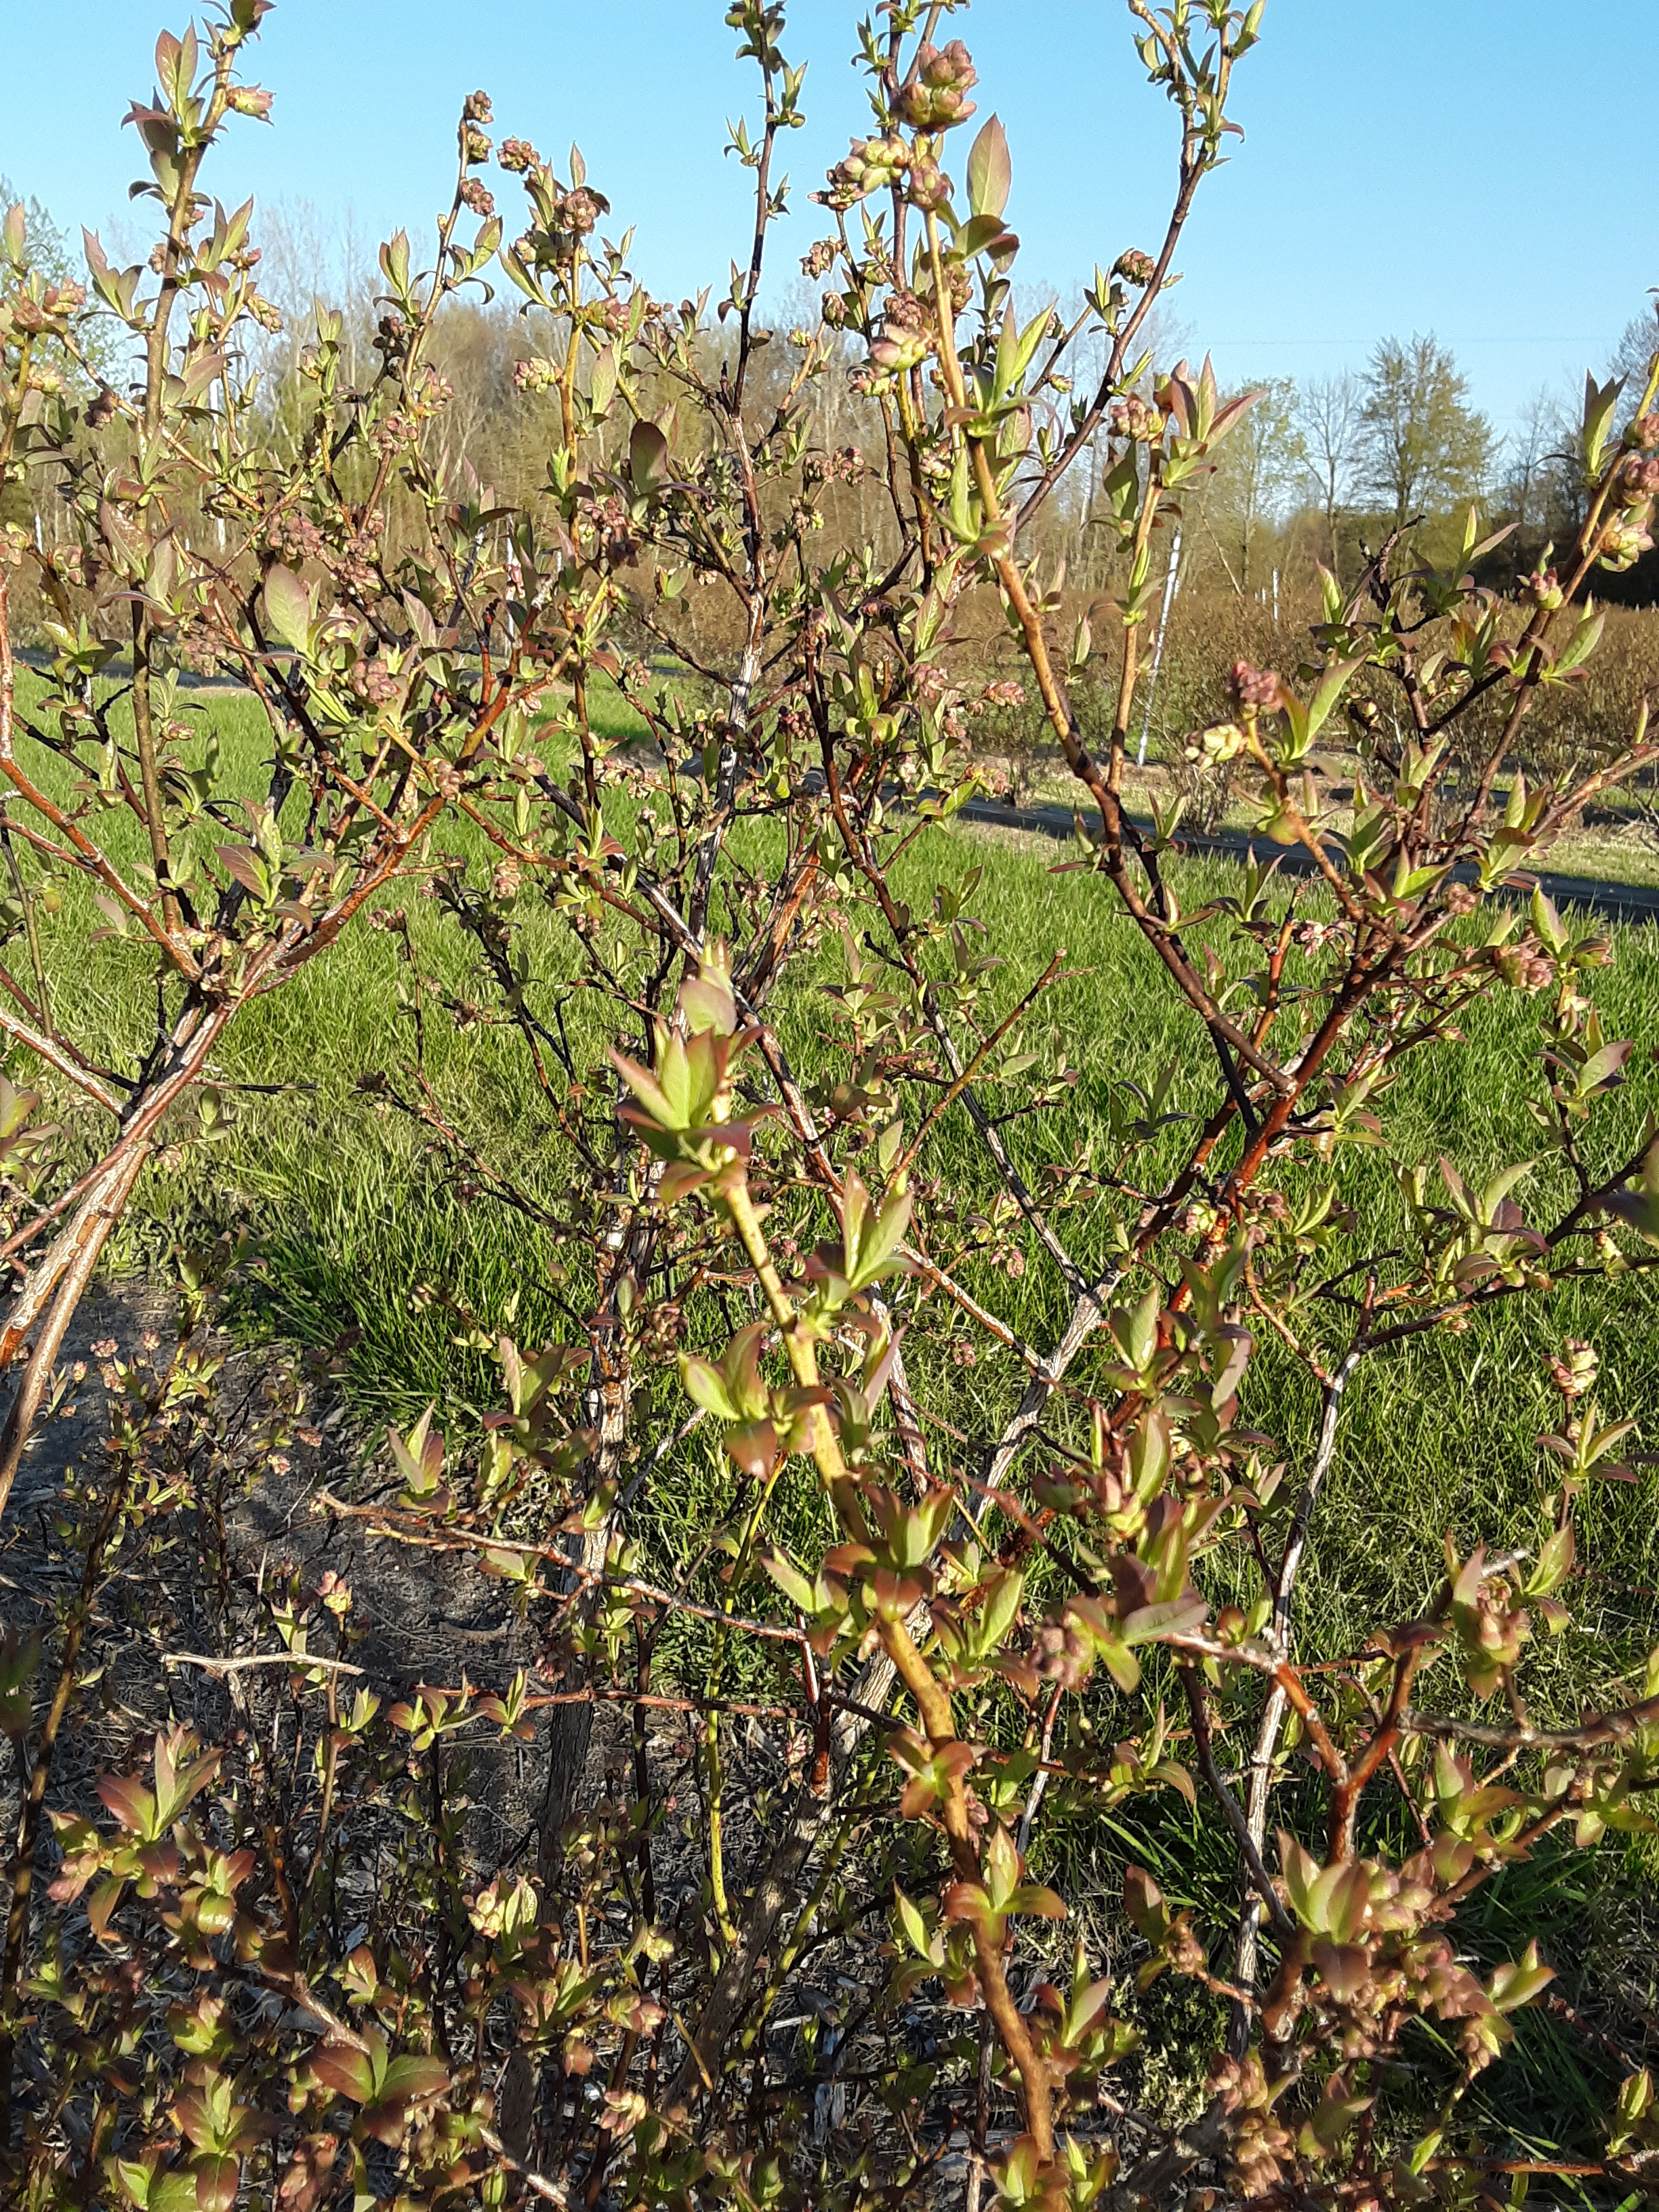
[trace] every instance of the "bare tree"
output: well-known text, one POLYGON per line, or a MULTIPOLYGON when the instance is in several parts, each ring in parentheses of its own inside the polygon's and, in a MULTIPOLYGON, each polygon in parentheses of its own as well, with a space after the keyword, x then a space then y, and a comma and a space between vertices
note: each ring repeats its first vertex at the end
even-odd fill
POLYGON ((1274 379, 1254 388, 1254 396, 1213 468, 1203 501, 1206 522, 1225 562, 1224 543, 1237 550, 1235 589, 1245 594, 1251 589, 1252 560, 1261 530, 1280 514, 1287 496, 1300 478, 1304 461, 1296 414, 1296 387, 1290 379, 1274 379))
POLYGON ((1550 510, 1571 432, 1565 419, 1562 396, 1549 386, 1541 386, 1533 395, 1504 447, 1507 476, 1504 489, 1505 503, 1522 533, 1534 525, 1542 525, 1550 510))
POLYGON ((1346 371, 1310 380, 1299 388, 1296 413, 1305 472, 1317 488, 1318 503, 1328 529, 1332 573, 1340 578, 1340 557, 1338 524, 1340 510, 1350 502, 1362 448, 1364 390, 1358 376, 1346 371))

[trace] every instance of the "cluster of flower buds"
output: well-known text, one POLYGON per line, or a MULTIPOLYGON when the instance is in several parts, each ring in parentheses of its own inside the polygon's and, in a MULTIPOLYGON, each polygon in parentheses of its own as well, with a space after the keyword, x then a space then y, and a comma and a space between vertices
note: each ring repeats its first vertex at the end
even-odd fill
POLYGON ((410 416, 400 410, 392 410, 371 431, 371 442, 377 452, 388 459, 404 448, 414 447, 418 438, 418 426, 410 416))
POLYGON ((884 375, 896 374, 920 365, 933 349, 934 340, 924 306, 914 292, 900 290, 892 294, 886 305, 882 335, 871 343, 871 365, 884 375))
POLYGON ((561 196, 558 204, 560 228, 577 237, 586 237, 594 230, 601 216, 608 210, 609 204, 602 196, 591 191, 585 186, 579 186, 561 196))
POLYGON ((511 173, 525 173, 534 168, 544 166, 540 155, 529 142, 515 137, 509 137, 502 141, 497 157, 499 167, 511 173))
POLYGON ((833 266, 838 249, 837 241, 833 239, 823 239, 815 242, 801 259, 800 265, 803 273, 808 279, 816 279, 824 275, 833 266))
POLYGON ((1659 451, 1659 413, 1646 412, 1634 418, 1626 433, 1626 441, 1635 450, 1649 453, 1659 451))
POLYGON ((1218 766, 1236 759, 1248 749, 1249 740, 1245 731, 1237 724, 1230 722, 1212 726, 1190 736, 1184 748, 1185 757, 1189 762, 1211 766, 1218 766))
POLYGON ((640 541, 633 532, 628 507, 620 497, 613 494, 599 498, 589 498, 580 501, 578 510, 593 535, 599 556, 612 568, 624 567, 633 561, 639 550, 640 541))
POLYGON ((494 195, 477 179, 468 176, 460 187, 460 197, 463 203, 471 212, 481 217, 488 217, 495 212, 494 195))
POLYGON ((966 96, 979 80, 970 56, 962 40, 953 40, 942 50, 925 42, 918 51, 912 76, 900 92, 896 111, 902 120, 917 130, 932 133, 947 130, 969 118, 975 112, 975 104, 966 96))
POLYGON ((1474 912, 1480 903, 1479 894, 1474 886, 1467 884, 1455 882, 1448 885, 1443 895, 1443 904, 1447 914, 1455 918, 1462 918, 1474 912))
POLYGON ((1604 565, 1616 572, 1628 568, 1653 546, 1653 539, 1649 525, 1652 515, 1650 504, 1645 514, 1637 509, 1610 520, 1602 532, 1600 556, 1604 565))
POLYGON ((1282 680, 1274 671, 1257 669, 1243 658, 1235 662, 1229 674, 1227 687, 1229 696, 1248 718, 1261 711, 1276 712, 1282 706, 1285 694, 1282 680))
POLYGON ((1560 1357, 1551 1357, 1548 1362, 1549 1371, 1557 1389, 1570 1402, 1585 1395, 1595 1387, 1599 1370, 1599 1357, 1594 1346, 1583 1340, 1570 1339, 1565 1342, 1560 1357))
POLYGON ((492 107, 489 98, 483 91, 475 91, 465 100, 460 129, 461 147, 464 161, 471 166, 489 160, 492 149, 491 141, 481 126, 492 121, 492 107))
POLYGON ((808 483, 842 483, 856 485, 868 472, 869 465, 860 448, 850 445, 832 453, 808 457, 804 465, 804 477, 808 483))
POLYGON ((46 283, 38 297, 22 291, 0 308, 0 336, 15 332, 27 338, 43 334, 62 335, 70 314, 85 304, 85 289, 72 283, 46 283))
POLYGON ((288 508, 279 508, 270 520, 264 532, 264 543, 288 564, 296 568, 307 560, 321 560, 325 553, 325 541, 319 529, 311 517, 288 508))
POLYGON ((1137 249, 1130 249, 1122 253, 1113 265, 1112 276, 1144 289, 1152 283, 1157 272, 1157 264, 1150 254, 1137 249))
POLYGON ((377 710, 398 701, 404 691, 404 681, 389 669, 385 662, 378 658, 368 659, 360 658, 352 664, 348 679, 350 689, 367 706, 377 710))
POLYGON ((1159 410, 1139 394, 1131 392, 1115 400, 1111 404, 1109 419, 1113 434, 1148 445, 1157 444, 1164 434, 1164 417, 1159 410))
POLYGON ((1565 602, 1565 591, 1557 571, 1553 568, 1540 568, 1524 580, 1522 588, 1523 597, 1545 611, 1553 612, 1559 611, 1565 602))
POLYGON ((1504 947, 1496 955, 1496 964, 1504 981, 1513 987, 1534 994, 1548 988, 1555 980, 1556 969, 1553 963, 1534 942, 1512 947, 1504 947))
POLYGON ((892 136, 854 142, 848 155, 829 175, 830 191, 823 196, 827 205, 844 211, 871 193, 887 189, 907 177, 911 163, 910 150, 902 139, 892 136))
POLYGON ((1650 453, 1633 452, 1624 463, 1620 480, 1623 504, 1631 507, 1641 501, 1651 501, 1659 493, 1659 451, 1650 453))
POLYGON ((948 205, 954 189, 952 180, 932 158, 919 155, 912 163, 907 194, 909 204, 924 213, 937 213, 948 205))

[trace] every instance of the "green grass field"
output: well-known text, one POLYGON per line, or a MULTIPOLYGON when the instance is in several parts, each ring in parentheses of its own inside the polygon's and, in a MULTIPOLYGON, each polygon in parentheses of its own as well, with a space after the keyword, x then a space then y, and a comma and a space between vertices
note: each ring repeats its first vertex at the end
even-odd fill
MULTIPOLYGON (((243 1012, 215 1067, 234 1119, 225 1136, 147 1176, 112 1253, 116 1269, 145 1268, 178 1237, 245 1224, 259 1238, 263 1261, 237 1309, 238 1326, 326 1346, 353 1333, 341 1372, 364 1433, 437 1402, 449 1430, 464 1437, 495 1396, 495 1370, 416 1286, 439 1283, 478 1317, 535 1343, 558 1331, 556 1237, 501 1206, 457 1191, 451 1169, 414 1127, 359 1087, 365 1073, 398 1074, 413 1048, 412 1008, 395 937, 360 926, 289 985, 243 1012)), ((1575 1285, 1492 1311, 1460 1336, 1433 1334, 1359 1371, 1303 1584, 1299 1616, 1310 1639, 1335 1652, 1419 1607, 1437 1581, 1448 1531, 1462 1547, 1530 1540, 1541 1479, 1536 1436, 1554 1419, 1541 1354, 1567 1335, 1592 1335, 1603 1355, 1602 1406, 1659 1435, 1655 1279, 1637 1273, 1588 1299, 1575 1285)), ((1030 1025, 1032 1038, 1051 1030, 1079 1079, 1054 1111, 1012 1123, 1010 1143, 1031 1175, 1098 1135, 1109 1088, 1180 1061, 1172 1103, 1188 1114, 1208 1110, 1216 1084, 1201 1030, 1173 1000, 1152 955, 1097 877, 1055 872, 1054 847, 960 826, 928 831, 901 863, 901 893, 921 907, 936 883, 983 870, 974 907, 1005 959, 994 993, 1010 1005, 1062 945, 1069 967, 1030 1025)), ((1539 1095, 1537 1032, 1523 1002, 1506 994, 1474 1011, 1463 1047, 1425 1047, 1381 1102, 1396 1158, 1450 1157, 1472 1178, 1540 1148, 1527 1101, 1539 1095)), ((1574 1626, 1534 1661, 1534 1712, 1565 1714, 1640 1661, 1659 1621, 1659 1482, 1645 1463, 1636 1484, 1599 1487, 1585 1502, 1574 1626)), ((426 1073, 447 1115, 524 1189, 554 1201, 565 1183, 561 1141, 514 1036, 486 1021, 458 1024, 425 1003, 426 1073)), ((1494 1943, 1546 1909, 1571 1929, 1587 1972, 1598 1974, 1643 1924, 1655 1857, 1640 1838, 1571 1863, 1545 1858, 1492 1885, 1483 1904, 1494 1943)), ((74 893, 49 922, 47 956, 59 1020, 116 1060, 138 1031, 147 961, 74 893)), ((1605 1143, 1628 1149, 1658 1097, 1659 931, 1619 932, 1615 963, 1592 979, 1609 1033, 1639 1044, 1605 1143)), ((1086 1892, 1111 1893, 1127 1854, 1166 1874, 1194 1861, 1186 1811, 1173 1799, 1082 1830, 1057 1817, 1045 1839, 1086 1892)), ((1274 1437, 1294 1472, 1307 1464, 1316 1407, 1311 1384, 1270 1336, 1248 1376, 1243 1418, 1274 1437)), ((970 1370, 921 1367, 919 1393, 969 1439, 994 1437, 1024 1379, 1011 1359, 988 1356, 970 1370)), ((690 1445, 647 1533, 666 1568, 709 1523, 732 1474, 705 1433, 690 1445)), ((1046 1349, 1064 1321, 1063 1287, 1034 1243, 1019 1280, 983 1268, 970 1285, 1030 1340, 1046 1349)), ((1359 1220, 1346 1257, 1401 1242, 1406 1217, 1381 1153, 1339 1154, 1344 1196, 1359 1220)), ((796 1067, 809 1076, 828 1064, 822 982, 841 979, 842 954, 832 938, 813 973, 792 979, 774 1009, 796 1067)), ((968 1212, 991 1203, 994 1178, 965 1115, 942 1121, 921 1162, 968 1212)), ((470 950, 431 902, 400 890, 422 968, 457 999, 471 989, 470 950)), ((570 974, 568 942, 532 898, 524 899, 523 934, 548 1003, 570 974)), ((1067 1218, 1066 1233, 1085 1264, 1104 1260, 1112 1206, 1097 1196, 1067 1218)), ((242 702, 211 701, 222 741, 254 768, 264 740, 242 702)), ((1228 863, 1178 862, 1173 878, 1187 909, 1233 880, 1228 863)), ((821 1508, 806 1474, 780 1492, 783 1524, 804 1534, 821 1508)), ((1521 2062, 1545 2070, 1581 2063, 1529 2026, 1521 2062)), ((1563 1185, 1549 1166, 1521 1194, 1547 1220, 1563 1185)), ((482 866, 485 847, 463 823, 434 842, 482 866)), ((667 1373, 655 1391, 664 1419, 684 1406, 667 1373)), ((1213 1838, 1216 1881, 1226 1879, 1227 1847, 1213 1838)), ((1080 1360, 1073 1378, 1087 1389, 1098 1357, 1080 1360)), ((575 994, 570 1019, 599 1018, 575 994)), ((1172 1163, 1182 1137, 1161 1139, 1172 1163)))

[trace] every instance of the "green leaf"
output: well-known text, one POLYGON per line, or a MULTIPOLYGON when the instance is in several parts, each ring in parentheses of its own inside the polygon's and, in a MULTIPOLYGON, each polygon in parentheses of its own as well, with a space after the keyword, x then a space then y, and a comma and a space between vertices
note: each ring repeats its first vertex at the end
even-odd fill
POLYGON ((311 596, 301 579, 283 563, 275 563, 266 575, 262 598, 267 626, 276 637, 296 652, 303 653, 308 647, 311 622, 311 596))
POLYGON ((1622 377, 1613 379, 1605 386, 1598 386, 1593 375, 1587 374, 1583 419, 1583 452, 1586 472, 1593 479, 1600 475, 1614 410, 1626 380, 1622 377))
POLYGON ((974 216, 1002 216, 1012 187, 1012 166, 1006 131, 998 117, 993 113, 976 137, 969 154, 967 172, 969 204, 974 216))
POLYGON ((812 1615, 818 1610, 817 1593, 805 1576, 781 1551, 775 1549, 761 1556, 761 1563, 765 1571, 794 1606, 804 1614, 812 1615))
POLYGON ((629 444, 629 473, 636 492, 644 495, 655 488, 665 477, 669 447, 665 435, 655 423, 642 419, 634 424, 629 444))
POLYGON ((743 1418, 741 1409, 737 1406, 719 1369, 706 1360, 694 1355, 682 1354, 680 1363, 683 1383, 688 1394, 700 1407, 720 1419, 735 1423, 743 1418))

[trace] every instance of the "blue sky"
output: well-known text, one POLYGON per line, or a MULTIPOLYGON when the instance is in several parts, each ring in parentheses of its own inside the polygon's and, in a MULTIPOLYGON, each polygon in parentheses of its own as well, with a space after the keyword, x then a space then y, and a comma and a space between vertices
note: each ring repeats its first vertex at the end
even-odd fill
MULTIPOLYGON (((1358 366, 1379 337, 1432 329, 1457 351, 1480 402, 1505 428, 1540 385, 1569 380, 1603 359, 1659 278, 1646 97, 1654 0, 1268 0, 1262 43, 1241 66, 1235 108, 1248 140, 1200 198, 1172 308, 1228 381, 1358 366), (1571 204, 1577 179, 1587 179, 1586 214, 1571 204)), ((455 112, 475 84, 495 98, 498 131, 526 136, 549 153, 580 139, 594 182, 639 231, 634 265, 652 289, 676 295, 724 278, 730 255, 743 249, 745 177, 720 152, 723 121, 753 97, 714 0, 280 0, 255 51, 254 74, 276 92, 276 128, 236 125, 205 181, 226 199, 306 198, 374 233, 432 216, 447 192, 455 112)), ((1173 166, 1173 112, 1141 80, 1120 0, 981 0, 954 22, 980 64, 981 113, 995 106, 1011 133, 1024 283, 1066 292, 1127 246, 1154 244, 1173 166)), ((0 84, 0 168, 67 224, 127 222, 126 185, 138 172, 134 133, 116 128, 130 99, 149 94, 156 0, 68 0, 64 37, 12 40, 0 84)), ((805 197, 863 119, 848 0, 793 0, 786 51, 810 60, 805 128, 786 147, 796 208, 775 267, 787 276, 822 223, 805 197)))

